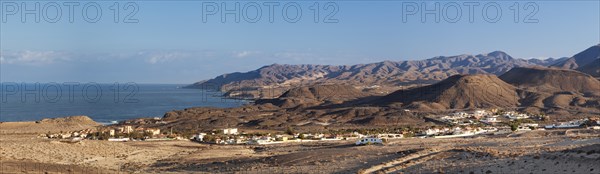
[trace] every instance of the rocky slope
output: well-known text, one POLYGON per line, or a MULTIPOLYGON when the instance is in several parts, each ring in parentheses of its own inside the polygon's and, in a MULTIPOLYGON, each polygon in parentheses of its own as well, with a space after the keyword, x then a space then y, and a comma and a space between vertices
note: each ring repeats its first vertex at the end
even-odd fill
POLYGON ((563 115, 570 112, 579 113, 598 113, 600 106, 600 81, 587 74, 572 70, 549 68, 535 67, 531 68, 514 68, 498 78, 494 75, 457 75, 435 84, 411 89, 397 91, 374 101, 380 105, 412 109, 426 111, 456 109, 494 108, 515 109, 533 113, 551 113, 563 115))
POLYGON ((597 113, 600 108, 600 81, 589 75, 573 70, 550 68, 516 68, 499 77, 503 80, 519 88, 521 107, 530 112, 542 112, 550 114, 565 115, 569 113, 597 113))
POLYGON ((260 99, 256 101, 257 104, 261 104, 270 103, 277 106, 284 108, 288 108, 300 106, 313 106, 327 103, 334 104, 339 104, 343 102, 368 96, 373 95, 368 92, 364 92, 351 85, 337 84, 328 84, 326 85, 315 85, 308 87, 299 87, 290 89, 279 97, 274 99, 260 99))
MULTIPOLYGON (((563 59, 553 59, 541 60, 533 59, 527 60, 514 58, 500 50, 486 54, 472 55, 442 56, 424 60, 406 61, 388 61, 366 64, 336 66, 332 65, 282 65, 276 64, 265 66, 251 72, 225 74, 209 80, 196 83, 188 87, 195 88, 215 89, 227 92, 229 96, 241 96, 253 98, 274 98, 291 88, 322 83, 343 83, 365 88, 376 86, 383 87, 393 87, 414 84, 431 84, 457 74, 491 74, 500 75, 515 67, 542 66, 553 64, 563 59)), ((382 90, 386 92, 391 90, 382 90)))
POLYGON ((432 85, 406 90, 401 90, 385 96, 378 100, 378 104, 393 105, 412 109, 427 110, 461 109, 470 108, 513 108, 519 106, 519 98, 517 94, 516 88, 511 85, 504 82, 494 75, 455 75, 443 81, 432 85))
POLYGON ((503 80, 513 85, 527 90, 547 93, 570 92, 584 94, 592 94, 596 93, 596 96, 600 91, 600 81, 587 74, 572 70, 549 68, 515 68, 499 77, 503 80))
POLYGON ((600 78, 600 59, 596 59, 596 60, 588 64, 578 68, 577 70, 588 74, 598 78, 600 78))
POLYGON ((554 67, 566 69, 575 69, 587 73, 596 77, 600 77, 600 43, 587 49, 565 60, 559 62, 555 64, 551 65, 551 67, 554 67))

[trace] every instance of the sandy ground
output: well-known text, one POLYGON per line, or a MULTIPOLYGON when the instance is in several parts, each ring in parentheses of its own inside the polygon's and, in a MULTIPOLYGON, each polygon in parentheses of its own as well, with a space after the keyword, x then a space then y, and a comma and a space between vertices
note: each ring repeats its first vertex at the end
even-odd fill
POLYGON ((87 140, 77 143, 64 143, 59 141, 39 138, 36 135, 49 129, 66 131, 76 129, 93 127, 93 125, 63 126, 51 125, 41 125, 34 123, 1 123, 0 128, 0 173, 186 173, 600 173, 600 136, 600 131, 582 130, 534 131, 509 135, 486 137, 446 139, 421 139, 417 138, 393 140, 383 145, 361 146, 352 146, 353 141, 336 141, 304 143, 300 144, 294 143, 259 146, 239 145, 211 145, 185 141, 139 142, 114 142, 87 140))

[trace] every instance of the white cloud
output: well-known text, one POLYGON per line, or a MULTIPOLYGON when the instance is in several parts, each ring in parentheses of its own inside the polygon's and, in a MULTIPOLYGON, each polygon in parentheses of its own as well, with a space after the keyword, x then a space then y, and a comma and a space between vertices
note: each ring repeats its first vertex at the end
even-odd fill
POLYGON ((111 53, 102 52, 92 53, 52 51, 28 51, 30 50, 18 51, 9 50, 7 51, 0 51, 0 63, 4 64, 37 65, 46 65, 58 62, 80 62, 89 63, 90 61, 109 62, 130 60, 143 62, 151 64, 155 64, 166 63, 195 58, 204 59, 213 59, 217 57, 226 57, 228 53, 218 53, 208 50, 196 51, 174 50, 146 50, 131 52, 109 52, 111 53))
POLYGON ((0 63, 5 64, 17 64, 38 65, 51 64, 57 62, 71 59, 72 55, 68 53, 64 52, 52 51, 34 51, 26 50, 24 51, 4 51, 0 52, 0 63))
POLYGON ((234 57, 241 58, 243 58, 258 54, 260 54, 260 52, 258 51, 243 51, 239 52, 235 52, 234 54, 234 57))
POLYGON ((153 64, 169 62, 190 57, 190 55, 189 53, 179 52, 153 52, 151 53, 140 53, 143 55, 147 56, 147 62, 153 64))
MULTIPOLYGON (((142 58, 146 62, 152 64, 166 63, 196 58, 203 59, 207 59, 214 58, 218 55, 212 51, 184 51, 178 50, 168 51, 170 50, 165 51, 161 50, 157 51, 153 50, 151 51, 139 51, 134 55, 124 56, 131 58, 142 58)), ((119 56, 123 58, 123 55, 119 56)))

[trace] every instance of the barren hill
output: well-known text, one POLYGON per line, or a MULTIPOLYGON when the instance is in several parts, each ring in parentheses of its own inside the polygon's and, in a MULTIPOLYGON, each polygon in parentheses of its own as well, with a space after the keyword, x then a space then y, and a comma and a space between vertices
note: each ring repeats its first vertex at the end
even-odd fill
POLYGON ((341 102, 368 96, 369 94, 360 90, 355 87, 350 85, 340 84, 327 84, 325 85, 316 85, 301 87, 294 88, 289 90, 276 99, 263 99, 255 101, 258 104, 270 103, 277 106, 286 108, 295 107, 299 105, 313 105, 320 104, 324 102, 341 103, 341 102))
POLYGON ((28 133, 26 134, 35 133, 44 133, 51 132, 68 131, 72 131, 86 129, 90 129, 100 125, 87 116, 70 116, 68 117, 43 119, 38 121, 32 122, 0 122, 0 134, 5 133, 28 133))
POLYGON ((355 98, 365 96, 363 92, 354 87, 349 85, 337 84, 331 84, 327 85, 317 85, 309 87, 301 87, 292 89, 288 91, 281 96, 283 98, 305 98, 322 100, 327 99, 332 99, 336 98, 341 99, 355 98))
POLYGON ((93 125, 94 124, 99 125, 99 124, 87 116, 67 116, 69 117, 50 118, 46 118, 39 121, 37 121, 37 123, 41 123, 62 124, 89 124, 93 125))
POLYGON ((516 88, 511 85, 506 83, 498 78, 494 75, 455 75, 445 80, 435 84, 418 88, 398 91, 381 98, 379 103, 382 104, 421 109, 452 109, 475 108, 515 107, 519 106, 519 98, 517 95, 516 88))
POLYGON ((499 78, 517 87, 526 89, 532 91, 551 93, 562 92, 591 93, 600 92, 600 81, 587 74, 572 70, 549 68, 514 68, 499 78))

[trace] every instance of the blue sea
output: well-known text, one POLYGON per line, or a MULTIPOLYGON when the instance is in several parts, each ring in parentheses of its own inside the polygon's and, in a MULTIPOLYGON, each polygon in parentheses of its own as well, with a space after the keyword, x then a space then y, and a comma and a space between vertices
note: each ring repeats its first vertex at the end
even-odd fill
POLYGON ((33 121, 42 119, 78 115, 86 115, 101 123, 109 123, 128 119, 144 117, 162 117, 167 111, 178 110, 193 107, 219 107, 223 108, 236 107, 249 103, 244 100, 226 99, 221 97, 222 93, 214 90, 180 88, 184 85, 119 83, 111 84, 83 83, 47 83, 41 84, 25 83, 1 83, 0 98, 0 121, 33 121))

